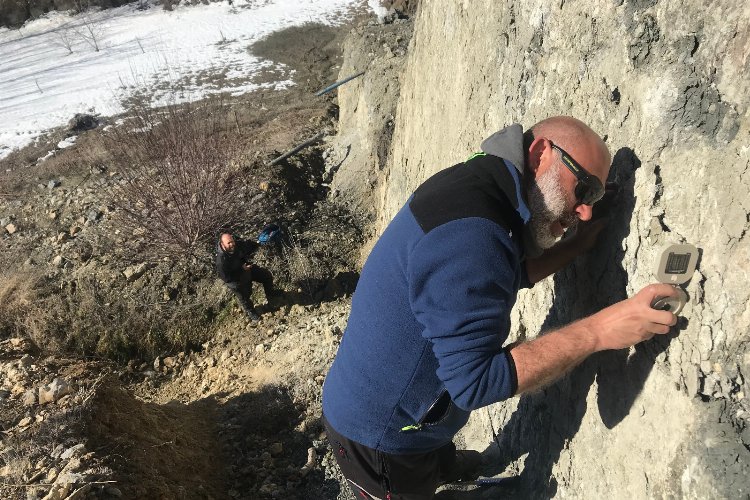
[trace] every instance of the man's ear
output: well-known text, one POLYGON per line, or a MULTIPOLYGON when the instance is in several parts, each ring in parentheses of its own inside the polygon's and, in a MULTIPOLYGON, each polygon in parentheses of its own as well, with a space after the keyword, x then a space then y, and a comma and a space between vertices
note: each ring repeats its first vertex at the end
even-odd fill
POLYGON ((528 154, 528 163, 527 168, 530 170, 536 175, 539 168, 542 162, 542 157, 549 145, 549 141, 542 137, 535 138, 529 147, 528 154))

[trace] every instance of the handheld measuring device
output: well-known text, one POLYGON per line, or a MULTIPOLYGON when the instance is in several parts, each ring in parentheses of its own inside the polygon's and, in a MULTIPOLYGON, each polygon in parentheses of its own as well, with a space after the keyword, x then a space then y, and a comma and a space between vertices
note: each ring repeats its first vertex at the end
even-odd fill
POLYGON ((687 294, 681 286, 690 280, 696 268, 699 252, 695 246, 688 244, 674 244, 666 247, 661 253, 656 271, 656 278, 659 282, 672 285, 678 292, 677 297, 657 297, 651 304, 654 309, 669 311, 676 315, 680 313, 682 309, 689 299, 687 294))

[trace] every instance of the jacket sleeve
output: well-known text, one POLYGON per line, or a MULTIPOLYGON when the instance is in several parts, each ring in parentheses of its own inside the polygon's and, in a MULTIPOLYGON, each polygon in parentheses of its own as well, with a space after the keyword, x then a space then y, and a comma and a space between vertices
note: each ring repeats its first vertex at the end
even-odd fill
POLYGON ((255 254, 260 247, 259 244, 252 240, 243 240, 241 243, 241 253, 243 262, 251 262, 255 254))
POLYGON ((465 410, 476 409, 513 396, 517 387, 516 374, 512 358, 502 347, 507 338, 510 327, 510 311, 514 304, 521 276, 518 260, 506 230, 491 221, 481 218, 464 218, 447 223, 434 229, 424 236, 410 253, 407 269, 411 307, 416 319, 423 327, 423 335, 431 344, 439 365, 436 374, 443 382, 455 404, 465 410))

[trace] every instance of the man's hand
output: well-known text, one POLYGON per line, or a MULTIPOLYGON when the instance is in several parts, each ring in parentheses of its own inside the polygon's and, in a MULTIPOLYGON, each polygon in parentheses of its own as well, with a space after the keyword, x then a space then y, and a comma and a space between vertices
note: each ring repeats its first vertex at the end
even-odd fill
POLYGON ((242 266, 243 270, 248 271, 250 271, 252 267, 252 264, 250 263, 244 263, 242 266))
POLYGON ((673 296, 677 294, 673 286, 661 284, 653 284, 646 287, 634 296, 608 307, 593 315, 530 341, 518 344, 509 348, 509 353, 513 358, 516 369, 518 386, 517 393, 521 393, 536 390, 553 382, 593 353, 597 351, 626 348, 653 337, 657 334, 666 334, 676 322, 676 316, 670 312, 653 309, 650 304, 656 297, 673 296))
POLYGON ((584 320, 595 334, 596 338, 595 350, 620 349, 628 347, 649 339, 658 334, 666 334, 677 321, 677 317, 671 312, 653 309, 651 305, 656 297, 673 297, 677 295, 677 291, 671 285, 659 284, 652 284, 644 288, 634 296, 608 307, 584 320))

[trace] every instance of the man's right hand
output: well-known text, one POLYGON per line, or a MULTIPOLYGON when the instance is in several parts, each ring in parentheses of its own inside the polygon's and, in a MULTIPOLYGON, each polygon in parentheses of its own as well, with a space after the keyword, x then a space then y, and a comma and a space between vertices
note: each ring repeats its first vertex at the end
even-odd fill
POLYGON ((673 286, 664 284, 652 284, 645 287, 634 296, 606 308, 584 320, 595 334, 595 351, 626 348, 649 339, 658 334, 667 334, 672 326, 676 324, 677 318, 673 313, 652 308, 651 304, 658 297, 674 297, 677 293, 673 286))

